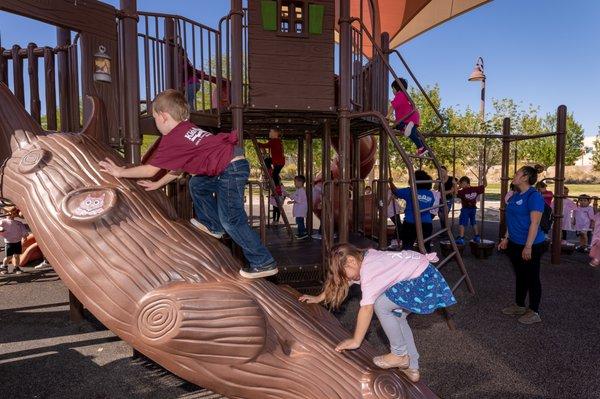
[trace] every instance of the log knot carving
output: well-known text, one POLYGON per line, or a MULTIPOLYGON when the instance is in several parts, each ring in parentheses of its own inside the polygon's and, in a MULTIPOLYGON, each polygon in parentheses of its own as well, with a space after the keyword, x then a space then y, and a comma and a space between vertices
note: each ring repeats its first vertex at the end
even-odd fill
POLYGON ((158 298, 144 306, 140 311, 137 318, 137 326, 142 336, 149 340, 156 340, 168 337, 169 333, 175 330, 180 321, 179 310, 176 303, 172 300, 168 298, 158 298))
POLYGON ((402 383, 402 381, 398 379, 396 375, 386 372, 377 373, 373 372, 370 372, 365 375, 363 382, 363 397, 366 398, 389 399, 402 399, 408 397, 406 390, 402 383))

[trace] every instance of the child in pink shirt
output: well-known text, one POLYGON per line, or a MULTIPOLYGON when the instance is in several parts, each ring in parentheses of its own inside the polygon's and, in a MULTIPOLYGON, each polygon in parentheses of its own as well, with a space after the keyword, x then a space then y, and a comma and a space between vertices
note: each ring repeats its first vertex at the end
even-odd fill
POLYGON ((408 312, 423 314, 431 313, 437 309, 455 304, 456 300, 446 282, 436 268, 430 263, 438 260, 435 253, 424 255, 413 251, 389 252, 370 249, 359 249, 349 244, 340 244, 333 247, 330 259, 330 271, 322 293, 318 296, 305 295, 299 298, 302 302, 315 303, 323 302, 335 308, 339 306, 347 296, 350 283, 359 283, 361 287, 362 297, 353 338, 345 340, 336 347, 336 351, 350 350, 359 348, 367 332, 374 310, 390 342, 391 353, 373 358, 373 362, 380 368, 400 368, 412 382, 417 382, 420 377, 418 362, 418 355, 411 330, 406 320, 408 312))
MULTIPOLYGON (((417 155, 421 156, 425 155, 427 151, 419 135, 418 128, 420 124, 420 115, 418 110, 414 108, 398 82, 394 81, 391 86, 394 94, 394 98, 391 102, 391 106, 394 111, 395 120, 394 122, 395 128, 403 132, 405 136, 409 138, 414 143, 417 148, 417 155)), ((407 83, 405 79, 401 78, 399 80, 405 90, 408 88, 407 83)))
POLYGON ((596 208, 595 210, 595 214, 593 218, 593 222, 594 226, 593 231, 591 243, 590 257, 591 259, 589 264, 593 267, 597 267, 600 266, 600 214, 596 208))
POLYGON ((583 252, 588 249, 588 234, 593 228, 594 209, 590 205, 591 199, 587 194, 579 195, 577 207, 573 211, 572 223, 576 231, 577 236, 579 237, 580 245, 577 249, 583 252))
MULTIPOLYGON (((577 206, 573 200, 569 198, 563 198, 563 217, 561 223, 562 235, 562 239, 565 243, 567 239, 568 232, 573 230, 572 224, 573 212, 577 207, 577 206)), ((569 196, 569 191, 568 187, 564 187, 563 191, 565 196, 569 196)))
POLYGON ((0 267, 0 274, 5 274, 9 272, 8 265, 11 260, 13 261, 15 274, 21 274, 20 263, 20 257, 22 253, 22 239, 28 235, 27 229, 23 223, 15 219, 19 212, 15 207, 5 207, 3 210, 5 216, 0 221, 0 237, 4 238, 6 255, 0 267))

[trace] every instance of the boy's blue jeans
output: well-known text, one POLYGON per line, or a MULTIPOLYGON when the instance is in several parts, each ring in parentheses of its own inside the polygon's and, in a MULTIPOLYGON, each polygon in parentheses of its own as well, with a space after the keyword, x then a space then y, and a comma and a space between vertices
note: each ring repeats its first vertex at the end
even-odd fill
POLYGON ((244 193, 250 170, 248 160, 242 159, 229 164, 222 174, 218 176, 207 176, 197 175, 192 177, 189 183, 190 193, 194 205, 195 217, 213 233, 220 233, 227 232, 236 244, 240 246, 251 267, 261 267, 276 262, 267 248, 263 246, 257 233, 250 228, 244 206, 244 193))
POLYGON ((305 225, 305 219, 302 217, 296 217, 295 219, 296 221, 298 232, 297 234, 300 236, 307 234, 306 228, 305 225))

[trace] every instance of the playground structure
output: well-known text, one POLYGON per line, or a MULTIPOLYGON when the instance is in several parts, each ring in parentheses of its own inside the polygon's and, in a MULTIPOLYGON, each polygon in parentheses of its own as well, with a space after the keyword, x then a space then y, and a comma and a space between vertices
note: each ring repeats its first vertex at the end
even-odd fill
MULTIPOLYGON (((322 363, 312 355, 331 352, 336 340, 346 337, 338 322, 320 308, 297 304, 295 294, 266 282, 244 282, 234 273, 240 265, 222 244, 197 234, 175 218, 187 219, 193 215, 185 178, 168 186, 165 195, 144 193, 132 184, 106 180, 91 164, 82 164, 88 175, 78 184, 66 180, 46 194, 55 201, 55 210, 33 195, 29 199, 16 182, 25 179, 30 190, 42 183, 30 172, 45 169, 55 183, 61 180, 48 166, 80 176, 49 153, 80 159, 75 150, 63 152, 54 146, 66 144, 96 160, 112 153, 105 145, 124 151, 126 163, 141 163, 141 133, 156 133, 151 117, 152 97, 168 87, 193 95, 191 121, 210 131, 236 129, 241 140, 261 139, 270 127, 279 126, 285 138, 299 140, 299 173, 306 175, 308 188, 318 182, 323 185, 322 217, 323 240, 317 262, 304 263, 302 245, 297 243, 298 257, 283 267, 279 282, 294 284, 309 281, 303 288, 319 289, 325 275, 328 254, 334 243, 334 230, 342 242, 366 242, 385 249, 388 236, 386 208, 389 167, 388 142, 403 160, 411 177, 424 164, 440 174, 440 165, 430 147, 427 157, 417 158, 406 151, 385 118, 390 80, 399 78, 390 65, 390 57, 398 57, 421 92, 425 92, 397 49, 400 34, 390 37, 372 1, 322 0, 310 2, 250 1, 244 10, 241 0, 233 0, 230 12, 215 29, 181 16, 138 11, 134 0, 122 0, 120 10, 93 0, 81 5, 52 0, 52 12, 33 1, 0 1, 0 9, 57 25, 57 46, 0 49, 0 83, 8 84, 8 68, 12 65, 13 95, 0 86, 2 112, 0 161, 9 160, 2 172, 2 194, 22 208, 43 250, 71 292, 106 325, 141 352, 182 377, 232 397, 382 397, 433 397, 423 384, 414 385, 393 372, 372 371, 369 364, 373 352, 367 347, 353 355, 333 355, 322 363), (152 231, 175 230, 188 244, 183 253, 175 242, 160 246, 170 248, 168 256, 186 264, 185 270, 172 267, 164 271, 147 255, 159 250, 152 241, 137 236, 145 247, 134 256, 112 249, 117 260, 127 259, 145 282, 149 275, 168 277, 140 290, 135 280, 119 286, 123 271, 117 263, 101 265, 97 251, 77 242, 69 259, 59 259, 56 242, 45 233, 44 217, 57 222, 47 229, 65 235, 60 223, 66 223, 84 237, 95 237, 118 219, 136 224, 140 218, 158 221, 152 231), (216 308, 204 310, 216 321, 232 309, 217 303, 224 294, 252 309, 254 317, 243 318, 257 335, 241 337, 233 325, 222 325, 232 345, 214 346, 206 355, 203 348, 183 349, 179 328, 184 321, 177 309, 185 309, 193 299, 214 303, 216 308), (123 298, 122 309, 129 317, 126 323, 107 310, 108 297, 73 278, 93 263, 108 285, 123 298), (73 215, 71 203, 88 194, 86 187, 101 191, 110 207, 98 217, 83 221, 73 215), (38 59, 44 58, 47 131, 79 132, 82 119, 88 121, 83 136, 48 135, 37 126, 41 119, 38 59), (378 159, 379 170, 371 198, 363 196, 364 178, 378 159), (314 176, 312 143, 316 139, 323 140, 321 176, 314 176), (319 383, 296 367, 310 358, 324 374, 319 383), (23 115, 25 75, 29 82, 30 118, 23 115), (276 364, 282 374, 266 372, 259 382, 247 379, 276 364), (339 38, 339 71, 334 69, 334 34, 339 38), (293 318, 301 326, 299 336, 284 328, 293 318), (84 101, 82 118, 79 106, 82 95, 94 96, 93 107, 84 101), (168 324, 168 332, 153 324, 155 316, 168 324), (256 343, 240 352, 242 337, 256 343), (279 63, 271 62, 276 53, 285 55, 279 63), (333 148, 340 155, 332 162, 333 148), (283 6, 287 6, 288 20, 283 15, 283 6), (22 60, 29 62, 26 75, 22 60)), ((451 284, 453 291, 465 283, 470 292, 475 292, 449 228, 423 238, 419 214, 432 209, 415 209, 418 249, 424 253, 426 242, 448 232, 451 250, 438 265, 438 269, 455 262, 461 277, 451 284)), ((560 107, 558 116, 557 135, 557 161, 555 222, 562 216, 562 187, 564 168, 565 107, 560 107)), ((405 3, 403 26, 408 28, 430 1, 405 3)), ((511 141, 533 138, 511 134, 508 120, 502 135, 488 135, 509 147, 511 141)), ((508 150, 503 152, 502 183, 504 197, 509 181, 508 150)), ((270 244, 264 228, 267 216, 260 205, 259 226, 263 240, 270 244)), ((424 136, 460 137, 435 132, 444 122, 430 101, 440 120, 438 128, 424 136)), ((274 187, 259 154, 267 186, 274 187)), ((262 182, 250 182, 250 200, 255 186, 263 190, 262 182)), ((198 340, 216 340, 222 336, 197 336, 198 340)), ((309 188, 309 216, 315 210, 309 188)), ((412 180, 413 204, 417 202, 414 177, 412 180)), ((560 235, 560 223, 555 223, 554 234, 560 235)), ((111 239, 124 239, 125 230, 111 239)), ((445 202, 435 207, 447 210, 445 202)), ((310 216, 306 228, 313 228, 310 216)), ((481 134, 461 135, 484 138, 481 134)))

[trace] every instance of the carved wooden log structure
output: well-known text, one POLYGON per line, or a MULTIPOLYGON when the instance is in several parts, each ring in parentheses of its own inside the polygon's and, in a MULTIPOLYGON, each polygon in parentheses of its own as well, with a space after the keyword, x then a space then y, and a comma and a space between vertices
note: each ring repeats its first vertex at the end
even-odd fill
POLYGON ((198 232, 176 217, 163 193, 147 193, 132 180, 118 179, 99 171, 98 162, 108 156, 120 165, 124 163, 112 149, 94 139, 100 120, 101 103, 93 99, 93 114, 81 134, 43 132, 4 85, 0 84, 0 161, 6 162, 1 172, 1 196, 10 199, 22 210, 42 250, 65 284, 94 315, 117 335, 145 355, 182 378, 232 398, 260 399, 275 398, 345 399, 356 398, 429 398, 436 397, 426 386, 409 382, 398 371, 378 370, 370 360, 376 353, 366 342, 360 350, 336 353, 334 346, 349 335, 335 318, 322 308, 299 303, 296 293, 263 280, 246 280, 238 275, 240 265, 225 246, 209 236, 198 232))

